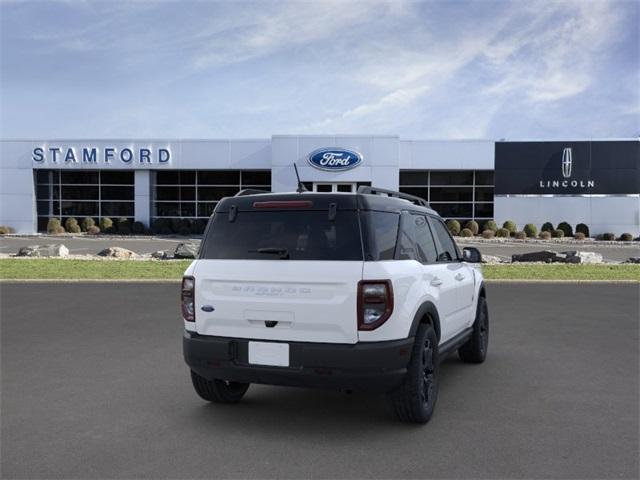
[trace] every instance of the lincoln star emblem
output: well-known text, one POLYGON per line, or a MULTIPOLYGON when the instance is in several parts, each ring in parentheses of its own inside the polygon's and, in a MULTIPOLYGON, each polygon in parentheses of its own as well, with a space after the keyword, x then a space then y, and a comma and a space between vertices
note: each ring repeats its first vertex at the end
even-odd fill
POLYGON ((562 173, 564 178, 570 178, 572 170, 572 150, 569 146, 568 148, 564 148, 562 156, 562 173))

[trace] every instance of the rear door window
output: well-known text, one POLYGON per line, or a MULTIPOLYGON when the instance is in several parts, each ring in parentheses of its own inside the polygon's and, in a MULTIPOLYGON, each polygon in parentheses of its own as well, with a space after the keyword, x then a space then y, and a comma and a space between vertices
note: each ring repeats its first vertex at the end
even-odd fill
POLYGON ((435 262, 437 257, 436 248, 426 217, 422 215, 414 214, 404 214, 402 218, 402 224, 400 236, 399 253, 399 259, 403 260, 408 259, 413 259, 421 263, 430 263, 435 262))
POLYGON ((329 220, 328 211, 296 211, 280 211, 238 212, 234 221, 229 221, 228 213, 215 214, 203 243, 201 259, 302 260, 363 260, 363 253, 358 216, 355 211, 338 211, 334 220, 329 220))
POLYGON ((459 259, 459 253, 456 245, 444 223, 437 219, 430 217, 429 222, 433 230, 437 242, 439 261, 455 261, 459 259))

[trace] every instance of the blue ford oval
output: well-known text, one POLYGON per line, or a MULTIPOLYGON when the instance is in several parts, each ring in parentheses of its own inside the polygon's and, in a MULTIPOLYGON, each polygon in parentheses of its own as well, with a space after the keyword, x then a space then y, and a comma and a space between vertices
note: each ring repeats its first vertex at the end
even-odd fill
POLYGON ((359 165, 362 161, 362 156, 360 153, 350 150, 339 148, 321 148, 310 153, 308 157, 309 163, 314 167, 322 170, 331 171, 338 171, 351 169, 359 165))

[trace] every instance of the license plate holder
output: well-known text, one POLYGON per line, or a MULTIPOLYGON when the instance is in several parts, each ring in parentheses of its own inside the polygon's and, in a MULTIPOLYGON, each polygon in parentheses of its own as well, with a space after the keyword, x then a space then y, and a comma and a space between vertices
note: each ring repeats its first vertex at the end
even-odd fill
POLYGON ((289 352, 289 343, 264 342, 250 341, 248 343, 248 363, 254 365, 274 366, 283 367, 289 367, 290 363, 289 352))

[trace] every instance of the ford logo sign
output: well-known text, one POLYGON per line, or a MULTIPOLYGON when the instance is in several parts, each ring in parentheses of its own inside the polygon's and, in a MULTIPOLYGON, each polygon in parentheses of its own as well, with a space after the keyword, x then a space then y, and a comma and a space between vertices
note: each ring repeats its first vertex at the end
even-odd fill
POLYGON ((362 155, 355 151, 338 148, 321 148, 310 153, 308 157, 309 163, 314 167, 321 170, 332 171, 338 171, 351 169, 359 165, 362 161, 362 155))

